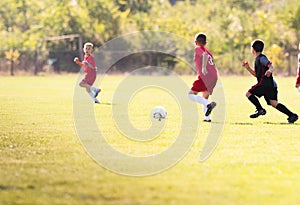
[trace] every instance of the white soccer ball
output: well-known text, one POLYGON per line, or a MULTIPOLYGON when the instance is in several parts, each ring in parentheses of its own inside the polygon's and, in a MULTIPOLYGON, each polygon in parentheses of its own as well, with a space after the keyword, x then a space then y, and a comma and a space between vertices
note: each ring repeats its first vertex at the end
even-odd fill
POLYGON ((165 119, 167 117, 167 113, 166 109, 162 106, 157 106, 153 108, 152 112, 152 116, 154 119, 158 119, 160 121, 161 119, 165 119))

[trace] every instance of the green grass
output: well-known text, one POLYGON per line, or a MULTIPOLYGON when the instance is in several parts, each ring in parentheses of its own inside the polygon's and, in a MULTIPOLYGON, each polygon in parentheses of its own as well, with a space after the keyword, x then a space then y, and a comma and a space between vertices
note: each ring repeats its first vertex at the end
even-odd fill
MULTIPOLYGON (((78 75, 67 75, 65 76, 15 77, 0 77, 0 204, 6 205, 15 204, 75 204, 132 205, 136 204, 147 205, 185 204, 194 205, 213 205, 217 204, 228 205, 246 205, 269 204, 296 205, 300 203, 299 191, 300 187, 300 123, 288 124, 285 116, 267 105, 261 100, 267 111, 267 115, 253 120, 247 116, 255 110, 244 94, 255 81, 253 77, 221 77, 226 100, 226 121, 218 146, 209 159, 199 164, 199 155, 210 125, 200 122, 197 139, 184 159, 169 169, 156 175, 141 177, 134 177, 119 175, 100 166, 87 154, 76 133, 73 120, 73 95, 78 75)), ((139 130, 147 129, 152 124, 149 120, 150 110, 156 101, 153 97, 155 93, 161 96, 168 109, 168 119, 163 134, 149 142, 134 142, 123 137, 116 129, 111 112, 113 96, 116 88, 124 76, 107 76, 100 82, 103 92, 99 95, 103 104, 95 105, 95 114, 98 125, 108 142, 123 152, 137 156, 151 155, 164 150, 175 140, 180 128, 180 110, 174 96, 155 92, 161 92, 152 88, 138 93, 129 104, 129 114, 132 122, 139 130)), ((300 114, 299 104, 300 96, 294 87, 295 78, 276 77, 279 88, 279 100, 293 111, 300 114)), ((195 77, 182 77, 189 86, 195 77)), ((82 103, 91 103, 86 93, 82 103)))

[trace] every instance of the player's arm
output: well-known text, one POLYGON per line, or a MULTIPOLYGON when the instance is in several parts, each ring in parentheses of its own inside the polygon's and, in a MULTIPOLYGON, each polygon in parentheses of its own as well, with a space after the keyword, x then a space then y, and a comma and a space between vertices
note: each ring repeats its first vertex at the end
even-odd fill
POLYGON ((270 76, 272 73, 274 69, 273 65, 270 63, 266 66, 269 68, 266 72, 265 74, 267 77, 271 77, 270 76))
POLYGON ((208 53, 207 52, 203 52, 202 55, 202 74, 205 75, 208 73, 207 69, 206 65, 207 67, 208 57, 208 53))
POLYGON ((82 63, 92 69, 96 69, 95 68, 92 64, 87 61, 83 61, 82 63))
POLYGON ((270 77, 270 76, 272 73, 274 69, 273 65, 272 64, 268 59, 268 58, 264 56, 260 58, 260 63, 268 68, 269 69, 265 72, 265 76, 270 77))
POLYGON ((205 74, 206 69, 207 59, 206 62, 204 62, 202 61, 206 59, 202 59, 206 57, 202 57, 206 54, 202 55, 204 54, 198 50, 200 49, 195 48, 195 52, 194 57, 195 64, 198 72, 198 75, 202 74, 205 75, 206 73, 205 74), (204 65, 205 67, 205 68, 203 67, 204 65))
POLYGON ((242 61, 242 66, 246 68, 250 74, 251 74, 255 77, 256 77, 256 73, 255 73, 254 69, 253 69, 248 65, 250 64, 246 61, 242 61))

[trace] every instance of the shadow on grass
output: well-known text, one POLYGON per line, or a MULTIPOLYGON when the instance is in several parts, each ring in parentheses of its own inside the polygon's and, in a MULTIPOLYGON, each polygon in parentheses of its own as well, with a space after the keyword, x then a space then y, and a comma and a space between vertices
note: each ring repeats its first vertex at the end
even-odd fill
POLYGON ((264 122, 263 124, 277 125, 300 125, 296 123, 295 123, 281 122, 264 122))
POLYGON ((117 105, 115 103, 107 102, 101 102, 97 105, 117 105))
MULTIPOLYGON (((236 125, 253 125, 253 123, 245 122, 225 122, 225 123, 225 124, 236 125)), ((219 124, 223 124, 224 122, 222 122, 213 121, 210 123, 219 124)))
MULTIPOLYGON (((295 123, 281 122, 263 122, 263 124, 270 125, 296 125, 294 126, 300 125, 299 123, 295 123)), ((227 124, 234 125, 248 125, 252 126, 253 124, 254 123, 246 122, 230 122, 227 124)), ((219 123, 217 122, 212 122, 215 123, 219 123)))

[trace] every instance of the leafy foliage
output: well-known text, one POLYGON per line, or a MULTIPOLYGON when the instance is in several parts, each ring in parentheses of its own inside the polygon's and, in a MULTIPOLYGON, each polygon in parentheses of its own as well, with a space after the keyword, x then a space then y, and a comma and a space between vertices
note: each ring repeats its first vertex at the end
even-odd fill
MULTIPOLYGON (((166 0, 155 0, 151 1, 141 0, 132 0, 128 1, 120 0, 111 1, 107 0, 63 0, 59 1, 53 0, 38 1, 30 0, 1 0, 0 5, 0 26, 2 39, 0 46, 4 52, 11 49, 35 51, 44 38, 69 34, 81 34, 83 41, 92 41, 97 48, 114 38, 131 32, 149 30, 173 33, 181 36, 193 42, 194 35, 198 32, 205 32, 208 37, 208 47, 214 54, 221 71, 225 73, 242 73, 240 66, 240 60, 250 57, 250 42, 258 37, 266 41, 266 48, 276 45, 283 52, 296 52, 300 36, 300 2, 296 0, 280 0, 276 1, 266 0, 251 0, 241 1, 235 0, 215 1, 211 0, 177 1, 175 5, 166 0)), ((51 42, 46 46, 50 49, 74 49, 74 41, 68 39, 64 42, 51 42)), ((284 55, 276 55, 278 59, 272 61, 284 61, 284 55)), ((282 70, 286 70, 285 64, 281 64, 282 70)))

